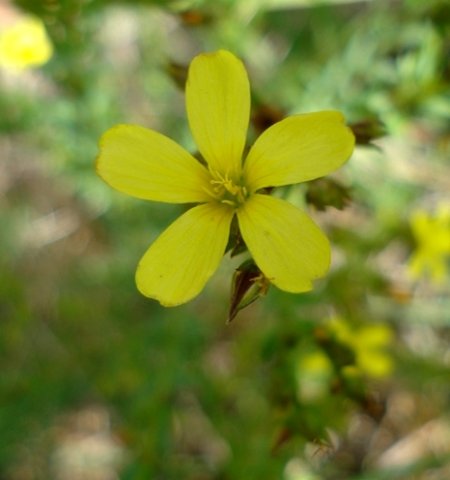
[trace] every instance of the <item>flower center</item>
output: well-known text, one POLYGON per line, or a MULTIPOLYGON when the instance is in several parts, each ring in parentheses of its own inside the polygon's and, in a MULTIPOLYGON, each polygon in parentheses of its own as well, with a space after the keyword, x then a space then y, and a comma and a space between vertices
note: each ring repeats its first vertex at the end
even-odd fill
POLYGON ((216 171, 211 171, 211 178, 210 182, 211 186, 207 191, 213 198, 221 203, 230 205, 234 208, 237 208, 245 202, 248 196, 247 188, 239 183, 230 178, 228 174, 224 175, 216 171))

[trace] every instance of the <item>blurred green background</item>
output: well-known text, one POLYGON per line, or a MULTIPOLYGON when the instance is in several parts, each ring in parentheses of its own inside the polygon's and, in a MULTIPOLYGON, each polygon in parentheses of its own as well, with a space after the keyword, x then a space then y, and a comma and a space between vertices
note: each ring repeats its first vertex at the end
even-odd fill
POLYGON ((18 68, 0 64, 0 479, 114 480, 123 479, 443 480, 450 477, 450 334, 449 258, 450 254, 450 88, 450 8, 447 0, 363 1, 328 0, 202 0, 194 1, 21 0, 0 2, 0 36, 26 13, 42 20, 54 50, 43 64, 18 68), (140 295, 133 284, 136 264, 150 243, 182 211, 180 207, 140 201, 111 190, 93 171, 98 139, 105 130, 116 123, 134 123, 157 129, 194 151, 187 125, 182 88, 186 67, 197 52, 227 48, 245 61, 252 83, 254 131, 259 131, 288 114, 325 109, 341 109, 357 135, 358 146, 348 164, 328 178, 284 190, 283 196, 304 206, 325 230, 333 246, 332 272, 309 293, 296 296, 273 289, 227 324, 231 276, 243 258, 226 259, 203 293, 190 304, 169 310, 140 295))

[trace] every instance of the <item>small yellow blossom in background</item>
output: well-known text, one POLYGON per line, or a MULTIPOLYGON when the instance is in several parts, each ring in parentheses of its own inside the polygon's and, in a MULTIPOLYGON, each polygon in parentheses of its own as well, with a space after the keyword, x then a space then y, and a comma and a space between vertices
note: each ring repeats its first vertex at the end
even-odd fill
POLYGON ((390 375, 393 369, 393 361, 387 350, 391 346, 393 338, 392 330, 388 326, 380 324, 368 324, 355 327, 339 317, 333 317, 326 322, 325 330, 331 339, 344 347, 351 357, 341 363, 341 359, 336 351, 332 357, 320 348, 301 350, 298 359, 296 372, 299 398, 303 401, 310 402, 324 397, 329 394, 331 382, 335 373, 335 368, 340 368, 342 373, 347 377, 359 378, 363 375, 374 378, 382 378, 390 375))
POLYGON ((27 68, 40 66, 44 64, 51 58, 53 51, 53 47, 42 22, 37 18, 27 16, 21 18, 12 25, 0 31, 0 66, 13 71, 19 71, 27 68))
POLYGON ((413 213, 410 220, 412 230, 417 246, 415 251, 409 260, 408 269, 411 278, 417 279, 423 276, 429 276, 433 282, 437 284, 442 283, 447 276, 447 264, 450 258, 450 205, 441 205, 437 210, 434 216, 429 215, 425 210, 418 210, 413 213))
POLYGON ((293 184, 320 177, 340 167, 350 156, 354 147, 354 136, 339 112, 329 111, 290 116, 268 128, 255 142, 244 161, 243 156, 250 116, 250 88, 247 73, 241 61, 228 51, 221 50, 213 53, 201 54, 194 58, 189 68, 186 89, 186 108, 191 131, 206 165, 202 164, 183 148, 167 137, 155 131, 134 125, 119 125, 108 130, 102 137, 96 166, 98 174, 110 185, 120 191, 142 199, 171 203, 197 203, 168 227, 150 247, 140 261, 136 274, 136 284, 142 293, 166 306, 175 306, 188 301, 200 293, 207 281, 216 270, 226 250, 232 219, 236 217, 242 237, 256 264, 270 282, 287 292, 304 292, 312 289, 312 281, 328 272, 330 261, 330 247, 327 238, 304 212, 286 201, 264 194, 264 188, 293 184))
POLYGON ((301 353, 298 363, 297 376, 297 381, 299 389, 298 396, 303 401, 312 401, 325 396, 329 393, 329 385, 333 372, 333 366, 327 355, 321 349, 316 349, 301 353))
POLYGON ((339 342, 349 347, 355 354, 355 367, 362 373, 370 377, 374 377, 381 378, 390 375, 393 369, 393 360, 386 350, 392 344, 393 338, 393 332, 387 325, 381 324, 368 324, 355 327, 351 325, 341 318, 336 317, 329 321, 328 328, 339 342))

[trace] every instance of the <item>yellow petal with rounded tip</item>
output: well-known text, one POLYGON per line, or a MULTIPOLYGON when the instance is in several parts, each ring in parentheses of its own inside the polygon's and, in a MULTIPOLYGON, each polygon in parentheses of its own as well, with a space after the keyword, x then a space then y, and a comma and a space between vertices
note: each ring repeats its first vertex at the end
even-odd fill
POLYGON ((201 54, 194 58, 190 65, 186 87, 186 105, 189 122, 192 133, 199 150, 211 169, 231 176, 238 175, 241 169, 242 155, 246 140, 250 111, 250 88, 247 74, 242 62, 229 52, 223 49, 213 53, 201 54))
POLYGON ((258 266, 271 283, 283 290, 291 292, 300 292, 312 290, 312 280, 322 276, 327 272, 330 262, 330 248, 328 240, 307 214, 285 201, 267 195, 253 194, 237 212, 240 230, 243 238, 250 252, 258 266))
POLYGON ((255 191, 263 187, 289 185, 309 180, 323 176, 340 167, 351 156, 354 146, 354 136, 350 129, 344 125, 344 118, 341 113, 334 111, 321 112, 290 116, 275 124, 266 130, 256 141, 249 153, 244 165, 244 176, 246 184, 250 191, 255 191))
POLYGON ((158 300, 163 306, 174 306, 187 302, 199 294, 208 280, 216 270, 224 254, 228 239, 231 220, 233 216, 233 210, 227 206, 216 203, 208 203, 191 208, 167 228, 150 247, 139 263, 136 274, 137 287, 143 295, 158 300))
POLYGON ((169 203, 207 202, 210 198, 204 189, 210 187, 210 174, 198 161, 179 145, 167 137, 155 131, 134 125, 119 125, 110 129, 100 139, 100 152, 97 158, 96 166, 97 172, 110 186, 122 192, 138 198, 169 203))

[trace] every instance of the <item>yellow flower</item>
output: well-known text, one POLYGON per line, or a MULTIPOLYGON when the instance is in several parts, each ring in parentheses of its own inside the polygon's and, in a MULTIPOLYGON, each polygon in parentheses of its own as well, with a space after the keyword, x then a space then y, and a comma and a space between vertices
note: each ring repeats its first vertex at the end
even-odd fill
POLYGON ((392 343, 392 331, 388 326, 381 324, 364 325, 357 328, 353 328, 341 318, 336 317, 331 320, 329 327, 334 334, 337 340, 351 348, 355 355, 355 365, 360 371, 369 376, 381 378, 387 376, 392 372, 393 364, 391 356, 386 352, 386 348, 392 343))
POLYGON ((236 216, 241 234, 255 262, 271 283, 288 292, 303 292, 312 289, 312 280, 324 275, 329 268, 330 250, 327 238, 305 213, 287 202, 262 193, 263 188, 293 184, 322 176, 340 167, 351 155, 354 144, 353 133, 344 125, 341 113, 331 111, 291 116, 270 127, 256 140, 243 163, 242 157, 245 145, 250 112, 250 89, 247 74, 242 63, 229 52, 222 50, 215 53, 201 54, 194 58, 189 69, 186 90, 187 115, 193 136, 206 165, 201 163, 179 145, 160 133, 139 126, 119 125, 106 132, 101 139, 97 167, 98 174, 114 188, 139 198, 170 203, 197 203, 168 227, 150 247, 141 260, 136 273, 137 287, 144 295, 156 299, 166 307, 184 303, 198 295, 218 266, 227 246, 231 222, 236 216))
POLYGON ((323 397, 329 393, 329 385, 333 372, 333 366, 327 355, 321 349, 309 349, 311 350, 301 352, 299 359, 297 372, 298 394, 299 398, 305 401, 311 401, 323 397))
POLYGON ((450 257, 450 207, 442 204, 437 211, 435 216, 431 216, 426 212, 422 210, 415 211, 411 217, 411 225, 413 234, 417 244, 417 248, 410 259, 408 267, 410 276, 415 279, 423 275, 430 275, 431 279, 436 283, 441 283, 446 278, 447 272, 447 262, 450 257))
POLYGON ((40 66, 46 63, 52 55, 53 51, 52 45, 46 33, 45 27, 39 19, 32 17, 24 17, 10 27, 0 33, 0 65, 12 70, 21 70, 28 67, 40 66))

